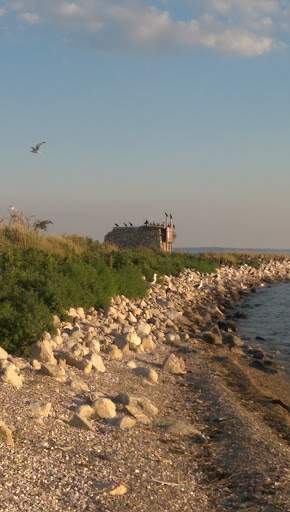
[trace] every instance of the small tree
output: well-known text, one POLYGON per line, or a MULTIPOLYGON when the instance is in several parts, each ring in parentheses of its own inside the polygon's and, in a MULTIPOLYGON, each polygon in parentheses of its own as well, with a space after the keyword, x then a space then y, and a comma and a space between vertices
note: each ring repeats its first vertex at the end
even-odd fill
POLYGON ((40 230, 47 231, 48 224, 52 224, 52 221, 48 220, 40 220, 38 219, 34 222, 33 226, 36 231, 40 230))

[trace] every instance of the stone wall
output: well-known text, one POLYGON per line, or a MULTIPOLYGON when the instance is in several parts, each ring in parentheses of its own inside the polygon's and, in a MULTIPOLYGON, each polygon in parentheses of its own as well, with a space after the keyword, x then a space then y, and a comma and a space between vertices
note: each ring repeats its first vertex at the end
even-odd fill
POLYGON ((105 236, 104 241, 114 244, 121 249, 133 249, 142 246, 148 248, 161 248, 164 250, 165 243, 162 243, 162 238, 164 241, 164 234, 162 233, 166 229, 156 226, 142 226, 138 227, 116 227, 105 236))

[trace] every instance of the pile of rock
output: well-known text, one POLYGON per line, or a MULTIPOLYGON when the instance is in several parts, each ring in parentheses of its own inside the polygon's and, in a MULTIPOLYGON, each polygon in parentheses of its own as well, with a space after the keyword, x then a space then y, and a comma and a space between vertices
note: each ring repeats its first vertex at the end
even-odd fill
MULTIPOLYGON (((106 374, 105 360, 124 360, 130 373, 146 380, 153 385, 157 384, 160 371, 174 375, 182 375, 186 373, 185 360, 173 354, 174 348, 182 341, 190 340, 191 344, 205 342, 215 345, 224 345, 230 352, 238 354, 243 353, 244 343, 236 334, 235 322, 226 318, 226 308, 233 305, 265 283, 288 280, 290 276, 290 265, 287 261, 264 264, 257 270, 247 265, 237 269, 222 266, 217 273, 202 275, 198 272, 188 270, 176 277, 165 276, 164 282, 153 284, 146 297, 131 301, 123 296, 114 297, 110 307, 105 310, 96 310, 92 308, 85 312, 82 307, 69 309, 70 322, 61 322, 58 316, 54 318, 58 333, 52 337, 47 332, 42 339, 30 347, 30 360, 12 357, 0 347, 0 382, 21 388, 24 380, 24 370, 45 376, 68 385, 72 390, 90 393, 90 389, 85 376, 95 373, 106 374), (162 344, 170 346, 172 353, 166 356, 159 366, 159 370, 129 362, 127 357, 140 355, 147 351, 151 353, 162 344)), ((121 428, 133 427, 137 422, 150 424, 158 409, 147 399, 141 396, 119 395, 114 401, 110 397, 95 394, 88 403, 82 405, 75 410, 68 424, 90 430, 95 430, 91 418, 99 418, 121 428)), ((51 404, 44 401, 29 404, 36 416, 45 417, 50 414, 51 404)), ((0 435, 10 439, 4 426, 0 426, 0 435)), ((267 357, 253 351, 253 357, 261 361, 267 357)))

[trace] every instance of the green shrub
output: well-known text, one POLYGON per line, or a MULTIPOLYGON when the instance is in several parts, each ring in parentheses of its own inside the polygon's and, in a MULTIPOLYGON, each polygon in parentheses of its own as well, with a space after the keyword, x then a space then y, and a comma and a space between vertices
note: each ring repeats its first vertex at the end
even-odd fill
POLYGON ((44 331, 53 332, 52 315, 57 314, 63 320, 69 307, 104 308, 108 306, 113 296, 121 294, 131 298, 144 296, 149 283, 143 280, 142 275, 148 280, 157 272, 159 279, 164 275, 176 275, 186 267, 201 272, 214 272, 221 263, 237 266, 246 262, 250 265, 259 265, 259 258, 255 255, 236 253, 228 254, 212 253, 193 255, 183 252, 165 253, 161 251, 141 248, 134 250, 119 250, 107 244, 100 244, 89 238, 73 235, 61 237, 39 236, 34 232, 22 228, 16 232, 11 228, 0 231, 1 250, 0 255, 0 345, 11 352, 22 350, 28 345, 41 338, 44 331))
POLYGON ((55 329, 53 325, 51 312, 48 306, 41 301, 37 293, 32 290, 27 290, 19 288, 13 288, 12 293, 8 294, 5 300, 2 299, 0 309, 0 332, 1 346, 9 352, 14 352, 19 350, 24 351, 25 347, 34 342, 40 339, 45 331, 53 333, 55 329))

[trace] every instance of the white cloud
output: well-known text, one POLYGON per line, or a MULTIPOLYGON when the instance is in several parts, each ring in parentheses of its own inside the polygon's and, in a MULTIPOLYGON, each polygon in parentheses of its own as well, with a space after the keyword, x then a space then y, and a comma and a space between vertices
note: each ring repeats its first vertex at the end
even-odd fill
POLYGON ((24 12, 19 14, 20 18, 25 21, 29 24, 31 24, 31 25, 39 23, 40 19, 39 15, 36 13, 28 12, 24 12))
POLYGON ((273 44, 273 40, 268 37, 261 37, 242 28, 235 27, 231 28, 226 28, 221 24, 217 22, 208 16, 200 23, 193 21, 186 23, 179 22, 179 29, 175 36, 188 46, 199 44, 224 53, 239 53, 248 57, 269 52, 273 44))
POLYGON ((250 17, 264 16, 266 14, 273 14, 278 13, 280 9, 280 5, 278 0, 209 0, 208 4, 212 7, 212 9, 221 14, 226 16, 231 15, 235 12, 237 12, 245 16, 250 17))
POLYGON ((188 3, 188 16, 184 16, 184 3, 179 19, 171 10, 172 2, 159 3, 160 8, 153 7, 140 0, 77 0, 73 1, 51 0, 14 0, 6 3, 6 7, 14 10, 28 23, 33 24, 41 22, 60 32, 65 37, 86 39, 97 48, 106 46, 113 49, 127 46, 156 48, 155 50, 178 47, 207 47, 220 52, 239 54, 249 57, 269 52, 273 48, 278 47, 280 42, 276 36, 282 20, 284 25, 290 18, 283 16, 286 8, 282 4, 283 0, 196 0, 188 3))
POLYGON ((82 9, 75 3, 72 3, 64 2, 59 6, 58 10, 59 14, 60 14, 66 17, 67 16, 71 17, 72 16, 78 16, 82 13, 82 9))

